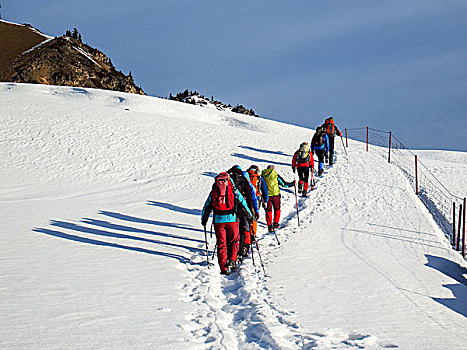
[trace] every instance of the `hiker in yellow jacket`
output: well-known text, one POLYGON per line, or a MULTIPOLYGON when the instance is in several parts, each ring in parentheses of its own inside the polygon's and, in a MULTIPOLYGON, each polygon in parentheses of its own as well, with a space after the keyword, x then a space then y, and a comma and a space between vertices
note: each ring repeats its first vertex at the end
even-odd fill
POLYGON ((267 204, 262 204, 266 212, 266 220, 268 227, 268 231, 271 232, 278 228, 279 224, 281 209, 281 202, 280 187, 284 187, 288 188, 294 186, 295 181, 290 182, 286 182, 276 171, 274 165, 268 165, 267 169, 264 169, 261 174, 265 181, 268 189, 268 193, 269 197, 267 204), (273 209, 274 211, 274 218, 273 215, 273 209))

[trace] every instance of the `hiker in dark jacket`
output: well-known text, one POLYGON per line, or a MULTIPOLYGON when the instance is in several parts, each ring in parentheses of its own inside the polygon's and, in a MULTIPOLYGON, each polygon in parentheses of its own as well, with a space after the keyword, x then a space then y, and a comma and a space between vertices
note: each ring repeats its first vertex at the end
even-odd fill
POLYGON ((250 183, 248 174, 244 173, 239 165, 235 165, 227 171, 237 188, 245 199, 249 209, 252 214, 253 220, 245 215, 239 215, 239 223, 240 243, 239 254, 241 259, 245 254, 245 250, 249 249, 245 244, 245 238, 250 236, 250 226, 252 223, 252 221, 259 217, 259 210, 256 196, 255 191, 251 183, 250 183))
POLYGON ((334 120, 332 116, 331 116, 326 119, 325 118, 325 123, 321 126, 325 131, 328 136, 329 142, 329 153, 327 158, 329 165, 332 165, 334 160, 334 140, 336 135, 340 137, 342 134, 338 128, 334 123, 334 120))

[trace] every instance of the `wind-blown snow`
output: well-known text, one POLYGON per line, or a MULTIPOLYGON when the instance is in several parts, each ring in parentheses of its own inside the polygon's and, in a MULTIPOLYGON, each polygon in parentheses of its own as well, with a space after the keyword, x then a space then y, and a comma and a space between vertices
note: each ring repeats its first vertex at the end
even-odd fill
MULTIPOLYGON (((267 277, 263 273, 257 253, 243 264, 239 272, 226 277, 220 275, 217 265, 207 267, 200 213, 215 174, 237 164, 242 166, 275 164, 280 174, 291 181, 290 158, 300 143, 311 138, 312 130, 248 116, 145 96, 90 89, 22 84, 0 83, 0 214, 0 348, 11 349, 333 349, 465 349, 467 345, 467 264, 451 246, 400 170, 377 154, 368 153, 352 141, 346 157, 337 143, 337 164, 327 171, 307 200, 299 199, 299 227, 293 190, 282 191, 282 228, 277 231, 280 247, 274 236, 265 232, 264 211, 260 220, 259 247, 267 277)), ((465 192, 467 154, 424 151, 421 159, 436 172, 450 189, 465 192)), ((215 243, 208 235, 211 255, 215 243)))

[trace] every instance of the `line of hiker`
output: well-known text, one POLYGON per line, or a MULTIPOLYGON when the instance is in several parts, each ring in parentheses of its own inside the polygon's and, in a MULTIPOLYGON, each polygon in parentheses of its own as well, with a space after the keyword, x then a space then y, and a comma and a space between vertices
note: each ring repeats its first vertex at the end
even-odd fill
POLYGON ((281 202, 279 186, 284 187, 291 187, 295 185, 295 181, 287 182, 276 172, 274 165, 270 165, 260 173, 258 165, 253 165, 244 173, 239 165, 235 165, 226 172, 222 172, 215 177, 214 183, 202 210, 202 225, 206 227, 211 212, 213 212, 213 222, 216 238, 218 262, 221 270, 221 274, 228 275, 232 271, 236 271, 238 262, 248 256, 253 243, 256 244, 257 222, 260 216, 259 207, 263 207, 266 213, 266 219, 269 233, 279 227, 281 202))
MULTIPOLYGON (((273 165, 269 165, 261 173, 258 165, 252 165, 244 172, 239 165, 235 165, 228 170, 219 174, 215 178, 214 183, 203 208, 201 222, 205 229, 211 213, 213 213, 213 223, 216 239, 217 253, 221 274, 227 275, 237 270, 237 263, 246 258, 253 249, 253 243, 259 248, 256 240, 257 228, 257 222, 260 217, 260 208, 265 209, 265 216, 268 232, 274 232, 279 226, 281 211, 281 202, 280 187, 287 188, 297 185, 295 181, 287 182, 278 173, 273 165)), ((312 184, 314 184, 314 152, 318 158, 318 176, 323 175, 325 159, 331 166, 334 161, 334 137, 343 135, 334 123, 333 117, 328 117, 323 125, 317 127, 316 131, 311 140, 311 145, 307 142, 303 142, 293 156, 292 161, 292 171, 298 173, 298 191, 305 198, 310 188, 309 181, 311 173, 312 184)))

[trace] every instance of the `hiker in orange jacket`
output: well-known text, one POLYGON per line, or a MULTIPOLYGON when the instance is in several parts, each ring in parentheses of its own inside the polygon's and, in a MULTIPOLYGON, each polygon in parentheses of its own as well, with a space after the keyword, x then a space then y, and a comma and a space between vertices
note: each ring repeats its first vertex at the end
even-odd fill
POLYGON ((331 116, 326 119, 325 118, 325 123, 320 127, 324 128, 328 136, 329 140, 329 153, 328 157, 326 157, 329 164, 330 165, 334 164, 333 163, 334 157, 333 159, 334 151, 334 139, 336 135, 338 136, 342 136, 342 134, 336 125, 335 126, 334 120, 332 116, 331 116))

